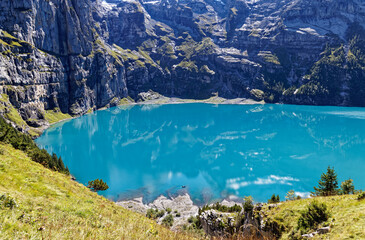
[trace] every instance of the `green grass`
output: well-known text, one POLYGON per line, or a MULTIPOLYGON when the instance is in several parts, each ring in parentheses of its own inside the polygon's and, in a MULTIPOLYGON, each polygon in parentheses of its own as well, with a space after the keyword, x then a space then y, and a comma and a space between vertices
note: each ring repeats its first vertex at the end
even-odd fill
POLYGON ((16 108, 13 107, 9 100, 9 96, 6 94, 1 94, 0 97, 0 110, 1 110, 5 112, 3 116, 4 117, 18 126, 23 128, 28 127, 29 127, 28 133, 32 136, 35 137, 40 135, 42 131, 36 128, 30 127, 28 125, 23 119, 20 115, 16 108))
POLYGON ((0 40, 0 44, 2 45, 9 46, 9 44, 5 42, 1 39, 0 40))
POLYGON ((209 55, 214 53, 215 45, 211 39, 212 38, 206 37, 208 38, 204 38, 197 46, 194 51, 195 53, 193 54, 198 55, 209 55))
MULTIPOLYGON (((317 235, 312 239, 365 239, 365 200, 357 201, 357 195, 341 195, 343 196, 323 197, 318 197, 314 198, 320 203, 325 203, 330 211, 331 216, 329 220, 322 225, 329 225, 331 229, 330 233, 323 235, 317 235)), ((269 210, 265 207, 264 211, 268 214, 268 218, 272 219, 283 224, 287 228, 281 239, 289 239, 291 231, 297 232, 297 222, 301 211, 304 210, 307 205, 313 201, 313 199, 302 199, 304 200, 289 201, 283 203, 276 208, 269 210)))
POLYGON ((198 68, 194 61, 184 61, 186 60, 182 61, 176 66, 179 67, 180 67, 187 70, 191 72, 193 71, 198 72, 198 68))
POLYGON ((210 68, 206 65, 204 65, 200 68, 200 72, 205 73, 212 75, 216 74, 215 73, 213 70, 209 69, 210 68))
POLYGON ((157 65, 155 64, 153 60, 148 53, 149 52, 143 51, 145 50, 141 47, 138 47, 138 53, 145 58, 146 63, 148 63, 156 67, 157 65))
POLYGON ((122 57, 124 61, 126 61, 130 59, 135 61, 139 59, 139 57, 133 53, 130 49, 124 49, 115 44, 113 44, 113 47, 117 49, 117 50, 121 52, 122 57))
POLYGON ((257 55, 263 58, 265 62, 270 63, 272 63, 276 65, 280 65, 280 62, 277 56, 273 54, 269 53, 260 53, 257 55))
POLYGON ((10 45, 13 46, 21 47, 23 46, 19 43, 20 42, 12 41, 10 45))
POLYGON ((55 109, 53 110, 49 110, 45 111, 45 119, 51 124, 67 119, 72 118, 72 116, 68 114, 62 113, 59 109, 55 109))
POLYGON ((16 202, 18 207, 14 209, 0 208, 0 233, 1 239, 193 239, 189 235, 173 232, 159 225, 143 216, 125 209, 91 191, 82 185, 72 180, 66 175, 52 171, 30 160, 23 151, 16 150, 9 145, 0 144, 0 194, 5 194, 12 197, 16 202))
POLYGON ((188 37, 186 37, 186 41, 184 42, 179 46, 177 48, 180 53, 181 56, 184 56, 185 60, 188 60, 195 56, 207 55, 214 54, 214 53, 216 46, 210 38, 204 38, 201 42, 197 43, 188 34, 188 37))
POLYGON ((27 124, 22 118, 16 109, 10 104, 9 100, 9 96, 5 94, 1 94, 0 97, 0 109, 6 110, 5 111, 4 117, 9 120, 21 127, 27 126, 27 124))
POLYGON ((129 97, 120 99, 120 102, 119 100, 118 105, 125 105, 130 104, 135 102, 132 98, 128 96, 129 97))
POLYGON ((0 40, 0 44, 7 46, 14 47, 22 47, 22 43, 29 44, 28 42, 22 41, 11 35, 7 32, 2 30, 0 30, 0 37, 8 39, 4 41, 1 38, 0 40), (9 42, 11 43, 8 43, 9 42))
POLYGON ((16 39, 16 38, 7 32, 3 30, 1 30, 1 33, 4 37, 12 39, 16 39))

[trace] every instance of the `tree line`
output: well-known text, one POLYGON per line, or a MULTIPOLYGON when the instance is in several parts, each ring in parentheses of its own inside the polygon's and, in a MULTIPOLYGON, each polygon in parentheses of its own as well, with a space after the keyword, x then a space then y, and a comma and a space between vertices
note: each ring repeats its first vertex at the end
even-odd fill
POLYGON ((65 166, 61 157, 59 157, 55 154, 50 155, 46 150, 39 148, 31 138, 31 137, 26 134, 22 133, 16 129, 10 124, 6 122, 4 118, 0 116, 0 142, 3 143, 12 145, 16 149, 23 151, 34 161, 39 163, 45 167, 50 169, 56 171, 67 174, 69 174, 69 169, 65 166))
MULTIPOLYGON (((338 184, 337 175, 333 167, 328 166, 327 172, 322 173, 319 181, 318 186, 314 187, 314 191, 310 193, 313 196, 328 196, 352 194, 356 193, 355 187, 351 178, 342 182, 340 186, 338 184)), ((292 200, 301 199, 301 197, 296 195, 294 190, 290 190, 287 194, 285 198, 290 201, 292 200)), ((268 203, 279 203, 280 199, 279 195, 272 194, 272 198, 268 199, 268 203)))

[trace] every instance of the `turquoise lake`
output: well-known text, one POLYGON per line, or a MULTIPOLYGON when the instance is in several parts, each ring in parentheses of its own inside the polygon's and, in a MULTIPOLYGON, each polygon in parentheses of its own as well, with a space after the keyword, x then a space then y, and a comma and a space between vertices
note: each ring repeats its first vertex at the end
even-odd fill
POLYGON ((266 201, 273 193, 279 194, 282 200, 288 191, 293 189, 297 194, 306 197, 317 184, 321 174, 329 165, 334 167, 338 174, 339 182, 349 178, 353 178, 356 189, 365 188, 365 108, 322 107, 286 105, 216 105, 195 103, 190 104, 156 105, 140 105, 107 109, 57 124, 48 129, 36 141, 39 146, 60 155, 78 181, 86 185, 88 181, 98 178, 105 180, 110 188, 101 194, 113 200, 119 200, 142 196, 146 202, 153 200, 160 195, 172 196, 187 191, 195 203, 201 204, 232 196, 242 197, 252 195, 256 201, 266 201))

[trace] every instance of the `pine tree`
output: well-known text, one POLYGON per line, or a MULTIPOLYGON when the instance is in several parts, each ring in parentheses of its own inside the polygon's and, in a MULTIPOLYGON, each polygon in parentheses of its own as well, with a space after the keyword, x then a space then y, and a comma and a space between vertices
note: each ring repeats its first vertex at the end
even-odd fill
POLYGON ((86 186, 94 191, 104 191, 108 189, 109 188, 106 182, 105 182, 101 179, 96 179, 92 181, 90 181, 88 182, 88 186, 86 186))
POLYGON ((276 195, 274 193, 268 201, 269 205, 271 203, 279 203, 280 202, 280 198, 279 195, 276 195))
POLYGON ((65 171, 65 166, 61 157, 59 157, 58 160, 58 164, 59 168, 61 171, 65 171))
POLYGON ((290 190, 287 194, 285 198, 286 198, 287 201, 291 201, 295 200, 296 196, 295 191, 294 190, 290 190))
POLYGON ((51 162, 50 160, 52 166, 54 166, 55 170, 58 170, 59 168, 58 162, 58 158, 56 154, 54 153, 53 153, 51 158, 51 162))
POLYGON ((332 168, 329 166, 328 165, 327 172, 328 173, 322 173, 321 178, 319 181, 318 186, 319 187, 314 187, 315 192, 313 192, 314 195, 319 196, 329 196, 338 194, 338 186, 337 175, 334 170, 334 168, 332 168))

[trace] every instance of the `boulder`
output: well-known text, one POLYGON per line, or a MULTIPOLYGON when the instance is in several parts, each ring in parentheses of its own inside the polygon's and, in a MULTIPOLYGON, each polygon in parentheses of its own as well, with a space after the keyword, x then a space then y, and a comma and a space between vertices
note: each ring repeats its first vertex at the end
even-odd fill
POLYGON ((325 234, 330 232, 330 227, 328 226, 326 227, 324 227, 317 229, 318 234, 325 234))

